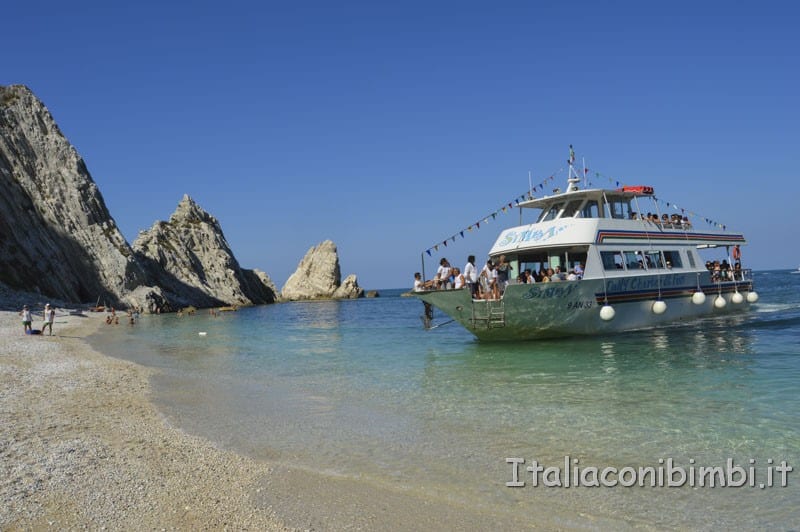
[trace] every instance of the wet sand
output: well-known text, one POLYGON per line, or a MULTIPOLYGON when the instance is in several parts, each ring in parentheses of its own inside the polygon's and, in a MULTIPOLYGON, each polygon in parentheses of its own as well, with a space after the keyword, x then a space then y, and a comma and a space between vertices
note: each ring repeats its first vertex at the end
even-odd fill
MULTIPOLYGON (((59 308, 52 336, 25 336, 18 312, 0 311, 0 509, 0 529, 83 528, 138 529, 385 530, 534 528, 529 510, 518 515, 487 515, 447 500, 430 500, 416 494, 352 478, 330 477, 314 471, 292 469, 280 464, 257 461, 217 448, 210 443, 171 427, 150 401, 150 369, 97 353, 84 340, 103 326, 104 314, 71 315, 59 308)), ((534 520, 542 527, 551 528, 540 514, 534 520)), ((34 327, 40 327, 42 318, 34 319, 34 327)))

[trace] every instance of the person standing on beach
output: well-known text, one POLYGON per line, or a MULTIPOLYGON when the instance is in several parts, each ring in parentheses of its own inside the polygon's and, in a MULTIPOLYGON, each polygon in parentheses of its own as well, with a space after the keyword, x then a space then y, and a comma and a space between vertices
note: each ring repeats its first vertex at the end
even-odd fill
POLYGON ((32 331, 32 317, 28 305, 24 305, 23 310, 19 313, 22 317, 22 321, 26 335, 30 331, 32 331))
POLYGON ((44 310, 44 321, 41 334, 44 335, 45 329, 49 327, 49 335, 52 336, 52 326, 54 321, 55 313, 54 308, 50 307, 50 303, 47 303, 44 310))

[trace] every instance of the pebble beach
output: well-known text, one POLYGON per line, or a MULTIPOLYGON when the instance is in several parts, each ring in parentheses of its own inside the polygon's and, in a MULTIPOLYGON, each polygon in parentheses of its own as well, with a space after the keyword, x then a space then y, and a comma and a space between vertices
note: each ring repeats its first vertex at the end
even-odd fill
MULTIPOLYGON (((285 528, 266 511, 256 507, 257 479, 270 473, 269 467, 220 450, 168 426, 148 401, 148 369, 93 352, 83 340, 103 323, 104 314, 72 315, 62 308, 57 310, 53 336, 25 336, 18 312, 0 311, 0 508, 0 529, 87 528, 138 529, 215 528, 281 530, 285 528)), ((41 316, 34 318, 34 328, 40 328, 41 316)))
MULTIPOLYGON (((105 313, 75 312, 57 304, 53 336, 25 335, 18 310, 0 310, 0 526, 2 530, 56 529, 257 530, 415 530, 428 527, 453 530, 490 529, 499 523, 518 526, 524 522, 508 516, 486 515, 446 500, 433 500, 355 479, 332 476, 252 459, 214 446, 209 442, 173 427, 151 402, 151 369, 97 352, 86 343, 86 337, 105 328, 105 313)), ((4 299, 2 309, 22 308, 21 301, 4 299)), ((41 328, 40 306, 33 304, 35 330, 41 328)))

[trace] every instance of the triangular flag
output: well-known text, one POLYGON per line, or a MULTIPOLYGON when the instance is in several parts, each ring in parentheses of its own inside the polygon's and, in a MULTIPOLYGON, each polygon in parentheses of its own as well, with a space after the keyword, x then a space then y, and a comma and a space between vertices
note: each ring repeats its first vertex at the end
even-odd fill
POLYGON ((428 256, 431 256, 431 249, 429 249, 425 251, 427 252, 428 256))

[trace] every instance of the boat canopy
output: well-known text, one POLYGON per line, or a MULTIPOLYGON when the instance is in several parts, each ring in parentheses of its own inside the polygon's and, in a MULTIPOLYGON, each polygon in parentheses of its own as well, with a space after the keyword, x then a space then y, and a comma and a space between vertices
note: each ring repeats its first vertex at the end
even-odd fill
POLYGON ((537 208, 545 210, 556 204, 561 203, 567 200, 591 199, 599 202, 605 198, 610 201, 615 200, 628 200, 640 197, 649 197, 653 195, 653 191, 652 187, 640 186, 634 187, 625 187, 618 189, 583 189, 570 191, 528 200, 519 203, 519 207, 528 208, 537 208))

